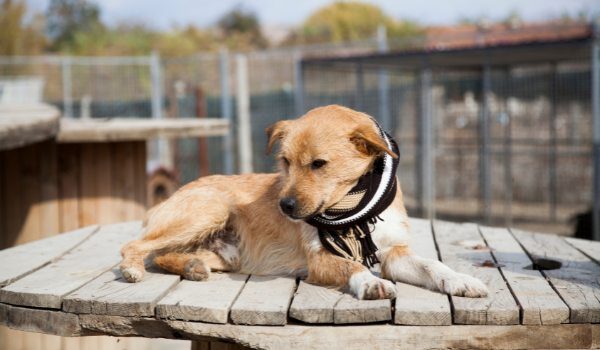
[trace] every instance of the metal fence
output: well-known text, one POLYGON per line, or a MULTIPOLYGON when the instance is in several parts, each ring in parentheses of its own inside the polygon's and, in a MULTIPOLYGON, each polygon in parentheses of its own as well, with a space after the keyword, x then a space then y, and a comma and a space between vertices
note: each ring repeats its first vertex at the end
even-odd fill
POLYGON ((381 35, 378 39, 351 44, 301 47, 260 52, 201 54, 182 58, 162 59, 155 55, 138 57, 0 57, 0 78, 35 77, 42 79, 44 100, 61 108, 65 117, 143 117, 147 118, 220 117, 231 120, 234 127, 231 137, 201 141, 190 139, 151 145, 152 158, 157 165, 170 158, 181 182, 186 183, 206 173, 238 173, 240 161, 238 139, 240 63, 245 61, 251 127, 252 167, 255 172, 272 171, 273 159, 264 155, 266 140, 263 129, 278 120, 293 118, 313 107, 336 102, 372 114, 397 137, 402 155, 399 174, 410 214, 499 223, 564 233, 571 230, 571 217, 588 209, 593 201, 593 136, 592 109, 592 78, 600 79, 589 59, 555 60, 533 64, 483 65, 473 68, 420 66, 416 69, 364 60, 361 64, 327 65, 313 63, 303 58, 313 56, 344 55, 387 50, 381 35))
MULTIPOLYGON (((423 53, 414 65, 406 64, 411 57, 364 56, 324 59, 308 59, 303 65, 303 77, 305 109, 329 103, 338 103, 364 111, 376 117, 392 131, 399 144, 401 155, 399 175, 410 212, 427 217, 468 220, 562 233, 572 233, 575 216, 591 212, 594 189, 593 151, 592 70, 590 55, 583 59, 573 55, 573 59, 551 59, 533 62, 488 63, 484 60, 466 65, 428 64, 429 54, 423 53)), ((455 60, 460 61, 473 54, 467 52, 455 60)))

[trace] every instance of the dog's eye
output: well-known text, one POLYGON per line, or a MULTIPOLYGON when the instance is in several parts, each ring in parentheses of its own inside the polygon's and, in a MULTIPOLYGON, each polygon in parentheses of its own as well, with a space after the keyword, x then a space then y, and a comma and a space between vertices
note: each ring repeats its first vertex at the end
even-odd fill
POLYGON ((314 169, 318 169, 324 166, 324 165, 328 162, 322 159, 315 159, 311 164, 311 168, 314 169))
POLYGON ((281 160, 287 168, 290 164, 290 163, 288 159, 284 157, 282 157, 281 160))

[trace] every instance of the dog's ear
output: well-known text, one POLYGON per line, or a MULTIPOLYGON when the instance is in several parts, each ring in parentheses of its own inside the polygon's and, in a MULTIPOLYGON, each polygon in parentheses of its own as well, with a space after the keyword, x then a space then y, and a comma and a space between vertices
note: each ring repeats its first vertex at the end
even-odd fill
POLYGON ((266 133, 268 138, 268 142, 266 152, 266 154, 270 154, 275 143, 280 140, 284 137, 287 131, 287 126, 290 122, 286 120, 282 120, 277 122, 266 129, 266 133))
POLYGON ((350 134, 350 141, 355 144, 355 145, 360 152, 369 155, 379 155, 385 152, 392 156, 392 157, 397 159, 398 155, 388 148, 386 142, 379 134, 371 124, 361 124, 350 134))

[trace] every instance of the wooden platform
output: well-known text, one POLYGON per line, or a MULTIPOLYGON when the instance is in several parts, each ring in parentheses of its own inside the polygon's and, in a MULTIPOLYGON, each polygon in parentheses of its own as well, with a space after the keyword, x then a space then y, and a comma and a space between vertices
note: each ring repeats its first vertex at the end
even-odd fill
POLYGON ((85 120, 77 119, 63 119, 60 124, 60 131, 57 136, 59 143, 84 142, 133 141, 147 140, 158 138, 175 138, 221 136, 229 133, 229 124, 227 120, 216 118, 204 118, 200 119, 190 118, 166 119, 120 118, 103 119, 99 118, 85 120))
POLYGON ((47 140, 55 137, 59 129, 60 110, 47 105, 39 105, 37 106, 0 106, 0 150, 10 149, 24 146, 30 144, 47 140))
POLYGON ((0 323, 16 329, 68 336, 100 335, 159 337, 196 340, 219 339, 258 348, 342 348, 346 349, 385 348, 594 348, 600 345, 600 243, 500 228, 411 219, 413 248, 420 255, 441 260, 456 270, 479 277, 490 287, 490 296, 482 299, 452 297, 399 283, 397 300, 360 301, 347 294, 313 285, 287 277, 251 276, 236 274, 214 274, 208 282, 181 281, 179 277, 151 269, 142 282, 135 284, 125 283, 116 267, 120 260, 119 248, 124 243, 141 235, 141 223, 137 222, 88 227, 55 237, 0 251, 0 323), (552 270, 540 270, 531 265, 541 257, 560 262, 562 267, 552 270))

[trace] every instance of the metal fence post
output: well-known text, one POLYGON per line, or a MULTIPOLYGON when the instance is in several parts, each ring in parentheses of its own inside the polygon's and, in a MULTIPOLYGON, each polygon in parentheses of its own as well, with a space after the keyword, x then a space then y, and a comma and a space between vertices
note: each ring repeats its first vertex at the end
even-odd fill
POLYGON ((72 85, 71 62, 72 60, 70 56, 66 56, 62 58, 61 67, 62 78, 63 92, 63 115, 68 118, 73 118, 74 116, 73 108, 72 85))
POLYGON ((557 120, 558 76, 558 71, 557 64, 555 61, 552 65, 551 80, 551 109, 549 125, 550 136, 549 159, 549 177, 550 211, 550 215, 552 222, 556 221, 557 217, 558 188, 557 183, 557 154, 558 150, 557 137, 557 120))
POLYGON ((247 68, 248 64, 246 55, 241 54, 236 55, 237 91, 237 108, 238 130, 238 141, 239 169, 241 173, 251 173, 253 170, 251 133, 249 85, 247 68))
POLYGON ((220 76, 221 98, 221 107, 222 117, 229 122, 230 130, 223 138, 224 168, 224 174, 233 174, 234 170, 233 147, 233 136, 235 132, 234 127, 230 89, 230 66, 229 54, 227 50, 223 49, 220 53, 220 76))
POLYGON ((364 76, 363 65, 360 60, 356 65, 356 73, 355 71, 356 79, 355 95, 356 103, 356 109, 360 111, 364 111, 365 102, 364 99, 364 76))
MULTIPOLYGON (((378 101, 379 105, 378 107, 379 119, 385 131, 391 131, 392 126, 389 101, 389 75, 387 69, 380 68, 378 74, 378 101)), ((377 32, 378 53, 384 53, 388 51, 387 33, 385 25, 379 25, 377 32)))
POLYGON ((592 211, 593 225, 593 235, 594 240, 600 241, 600 25, 598 18, 593 25, 593 31, 594 39, 592 42, 591 58, 592 72, 592 102, 593 124, 593 162, 594 166, 593 197, 593 207, 592 211))
POLYGON ((157 119, 162 119, 162 75, 160 63, 160 58, 157 52, 153 52, 150 57, 150 63, 151 85, 151 102, 152 118, 157 119))
POLYGON ((432 111, 432 74, 430 68, 425 68, 420 71, 420 93, 419 104, 420 121, 419 125, 420 155, 420 176, 419 189, 421 205, 425 218, 431 219, 435 219, 435 166, 434 133, 432 111))
POLYGON ((491 84, 491 70, 489 64, 486 63, 483 67, 482 76, 482 83, 481 106, 479 117, 480 143, 479 156, 479 178, 481 199, 483 206, 483 217, 485 222, 488 223, 491 221, 491 184, 490 157, 489 142, 490 144, 490 129, 489 120, 490 118, 489 103, 491 84))
POLYGON ((512 80, 509 66, 503 69, 503 75, 505 83, 504 99, 503 104, 507 119, 504 131, 504 157, 503 161, 504 173, 505 209, 505 225, 508 227, 512 227, 513 222, 512 213, 513 188, 512 175, 512 116, 509 112, 508 107, 508 96, 512 91, 512 80))
POLYGON ((302 55, 300 51, 296 51, 294 54, 294 100, 295 112, 296 116, 300 116, 304 114, 305 110, 304 99, 304 81, 302 59, 302 55))
MULTIPOLYGON (((162 108, 163 106, 163 97, 162 86, 163 84, 160 57, 157 52, 153 52, 149 58, 149 65, 151 80, 151 117, 154 119, 163 119, 163 114, 162 108)), ((161 165, 170 168, 174 167, 173 158, 170 145, 167 139, 162 138, 155 141, 155 152, 152 152, 150 146, 150 156, 153 162, 157 162, 161 165)))

